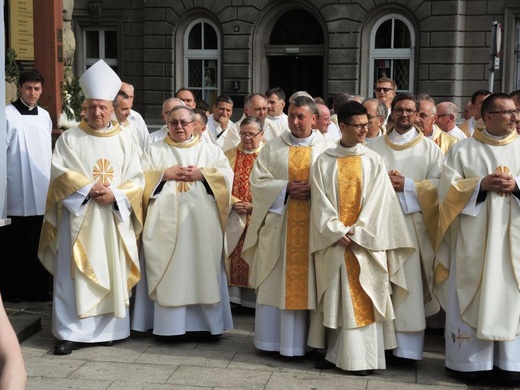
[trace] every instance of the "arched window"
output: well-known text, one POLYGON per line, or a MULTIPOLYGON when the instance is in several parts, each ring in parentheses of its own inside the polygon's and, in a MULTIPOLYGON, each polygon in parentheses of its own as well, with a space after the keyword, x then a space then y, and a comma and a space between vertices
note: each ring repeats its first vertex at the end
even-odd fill
POLYGON ((117 74, 118 70, 118 49, 117 32, 115 28, 106 27, 88 27, 83 30, 83 44, 85 56, 84 59, 84 71, 100 59, 103 59, 117 74))
POLYGON ((414 88, 414 69, 415 33, 411 24, 408 20, 401 15, 397 14, 389 14, 380 19, 375 23, 370 36, 370 57, 369 88, 372 88, 376 80, 382 77, 387 77, 392 79, 396 82, 398 92, 413 92, 414 88))
POLYGON ((186 31, 184 46, 185 50, 184 77, 184 85, 195 93, 198 100, 202 99, 212 106, 219 93, 220 85, 220 38, 217 32, 216 26, 208 20, 204 19, 197 19, 190 23, 186 31))

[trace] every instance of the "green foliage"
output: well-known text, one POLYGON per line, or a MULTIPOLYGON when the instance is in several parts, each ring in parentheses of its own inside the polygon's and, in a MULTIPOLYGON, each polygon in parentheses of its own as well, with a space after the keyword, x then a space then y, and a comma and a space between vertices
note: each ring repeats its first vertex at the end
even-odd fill
POLYGON ((17 83, 19 76, 20 72, 17 63, 16 65, 16 60, 17 54, 13 48, 7 48, 5 54, 5 81, 10 82, 17 83))
POLYGON ((63 110, 66 114, 69 120, 75 120, 79 122, 81 119, 80 112, 84 97, 81 87, 79 83, 79 78, 75 77, 71 77, 62 82, 62 90, 61 92, 63 104, 63 110))

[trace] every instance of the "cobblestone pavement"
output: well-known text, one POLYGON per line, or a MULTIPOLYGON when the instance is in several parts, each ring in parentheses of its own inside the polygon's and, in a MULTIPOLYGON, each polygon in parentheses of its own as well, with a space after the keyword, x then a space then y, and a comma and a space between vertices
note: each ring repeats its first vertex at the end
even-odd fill
POLYGON ((150 334, 133 333, 129 339, 115 343, 111 347, 99 346, 80 349, 67 356, 54 356, 53 349, 56 341, 51 333, 51 302, 25 302, 14 304, 5 302, 6 308, 17 331, 29 328, 30 319, 38 318, 36 328, 29 334, 22 330, 18 333, 23 340, 21 344, 28 374, 28 389, 42 390, 71 389, 142 389, 151 390, 176 389, 180 390, 233 389, 270 390, 333 390, 337 389, 360 390, 375 390, 392 389, 406 390, 425 389, 432 390, 461 389, 476 390, 501 389, 492 382, 467 384, 445 373, 444 368, 443 338, 439 335, 427 334, 425 342, 425 358, 412 367, 389 367, 385 370, 380 370, 368 377, 351 376, 338 369, 320 370, 313 367, 313 363, 307 360, 282 358, 277 354, 257 351, 253 346, 254 316, 252 311, 234 311, 234 330, 225 333, 219 342, 194 342, 160 343, 150 334))

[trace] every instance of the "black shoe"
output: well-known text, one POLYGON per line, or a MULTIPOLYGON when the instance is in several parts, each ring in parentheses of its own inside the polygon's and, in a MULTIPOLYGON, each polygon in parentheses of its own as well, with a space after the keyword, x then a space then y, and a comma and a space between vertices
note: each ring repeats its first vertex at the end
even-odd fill
POLYGON ((350 375, 351 374, 357 376, 363 376, 361 377, 373 375, 374 371, 373 369, 367 369, 369 370, 364 370, 348 371, 350 375))
POLYGON ((465 382, 478 383, 485 380, 487 378, 485 378, 488 373, 489 372, 483 371, 471 371, 465 372, 452 369, 445 367, 445 371, 450 374, 465 382))
POLYGON ((112 346, 114 342, 111 339, 110 341, 102 342, 97 343, 97 345, 102 346, 112 346))
POLYGON ((81 348, 82 347, 81 343, 65 340, 64 341, 60 341, 55 347, 54 352, 55 355, 66 355, 71 354, 73 350, 77 350, 81 348))
POLYGON ((324 358, 323 356, 318 350, 314 349, 304 354, 305 359, 309 360, 313 362, 316 362, 324 358))
POLYGON ((416 361, 416 360, 401 357, 395 356, 390 350, 390 353, 385 353, 385 355, 386 361, 389 366, 400 367, 410 367, 415 365, 416 361))
POLYGON ((316 368, 325 370, 335 368, 336 366, 335 364, 327 360, 323 357, 322 358, 314 362, 314 367, 316 368))

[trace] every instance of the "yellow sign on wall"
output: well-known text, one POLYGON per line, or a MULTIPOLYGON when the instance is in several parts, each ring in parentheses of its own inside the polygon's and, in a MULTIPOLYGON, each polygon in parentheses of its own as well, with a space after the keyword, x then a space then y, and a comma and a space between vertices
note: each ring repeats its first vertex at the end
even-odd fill
POLYGON ((9 25, 10 47, 14 49, 17 55, 16 59, 23 61, 34 61, 34 35, 33 12, 33 0, 9 0, 9 25))

